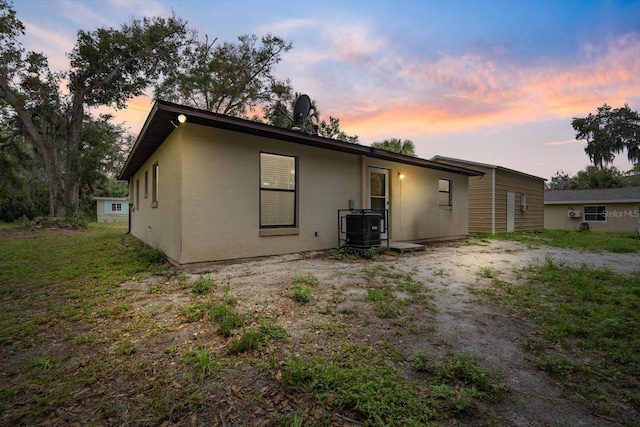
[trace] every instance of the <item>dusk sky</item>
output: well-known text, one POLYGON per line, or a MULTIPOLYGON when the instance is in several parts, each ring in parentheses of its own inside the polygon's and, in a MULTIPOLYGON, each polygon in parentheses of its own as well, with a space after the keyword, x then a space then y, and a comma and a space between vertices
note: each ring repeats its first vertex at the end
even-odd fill
MULTIPOLYGON (((238 35, 273 33, 294 43, 277 68, 277 76, 289 78, 294 88, 316 100, 322 118, 339 117, 342 129, 349 135, 358 135, 362 145, 388 138, 412 139, 419 157, 428 158, 439 155, 499 165, 549 179, 558 169, 573 175, 589 164, 582 142, 575 141, 571 120, 592 113, 605 102, 617 109, 627 103, 633 110, 640 111, 640 1, 555 1, 549 0, 477 1, 345 1, 115 0, 15 0, 14 7, 26 26, 25 49, 46 53, 53 69, 68 69, 67 53, 75 46, 77 29, 92 30, 102 26, 117 27, 134 17, 170 15, 172 10, 201 33, 222 41, 236 41, 238 35)), ((125 121, 131 133, 137 135, 153 103, 150 95, 131 101, 128 110, 116 113, 118 121, 125 121)), ((623 152, 613 164, 623 171, 631 168, 623 152)))

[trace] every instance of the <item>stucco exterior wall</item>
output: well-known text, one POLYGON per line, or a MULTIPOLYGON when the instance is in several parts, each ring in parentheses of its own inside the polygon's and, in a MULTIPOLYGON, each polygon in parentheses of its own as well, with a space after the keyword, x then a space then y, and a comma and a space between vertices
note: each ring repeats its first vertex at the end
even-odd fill
POLYGON ((170 259, 180 262, 181 246, 182 242, 180 229, 181 219, 181 166, 181 144, 183 128, 177 128, 167 139, 149 158, 130 180, 130 199, 132 203, 130 226, 131 234, 153 247, 164 251, 170 259), (153 207, 152 196, 152 185, 153 165, 158 162, 158 202, 157 207, 153 207), (145 170, 148 177, 148 191, 145 198, 144 189, 145 170), (135 192, 139 188, 140 194, 135 192))
POLYGON ((131 231, 134 235, 152 246, 164 250, 169 258, 180 264, 253 257, 334 248, 338 246, 338 209, 349 209, 349 200, 355 200, 355 209, 369 208, 367 171, 370 166, 389 170, 390 220, 390 239, 403 241, 466 237, 468 227, 467 176, 412 166, 241 133, 187 123, 175 130, 134 176, 130 187, 135 189, 140 179, 140 193, 144 192, 144 174, 146 170, 151 181, 152 165, 157 161, 160 167, 158 208, 151 207, 151 188, 147 199, 140 195, 140 207, 135 206, 136 197, 132 196, 135 209, 132 213, 131 231), (284 229, 260 229, 260 152, 292 156, 297 158, 297 227, 284 229), (438 178, 452 180, 452 207, 438 207, 438 178), (401 172, 406 176, 402 181, 397 175, 401 172))
MULTIPOLYGON (((390 205, 389 209, 390 233, 390 239, 397 241, 419 241, 460 238, 468 235, 468 180, 466 176, 408 165, 374 159, 366 159, 365 168, 374 167, 389 170, 390 188, 390 205), (451 180, 452 206, 448 207, 439 206, 439 179, 451 180), (399 174, 403 174, 404 178, 400 179, 399 174)), ((363 203, 367 207, 368 188, 363 186, 363 203)))
POLYGON ((588 204, 549 204, 545 205, 544 227, 550 229, 578 230, 581 223, 588 222, 590 230, 598 232, 633 232, 636 227, 640 226, 640 204, 636 203, 613 203, 596 202, 588 204), (584 217, 584 206, 606 206, 606 221, 586 221, 584 217), (572 218, 568 216, 568 209, 581 210, 582 216, 578 218, 572 218))

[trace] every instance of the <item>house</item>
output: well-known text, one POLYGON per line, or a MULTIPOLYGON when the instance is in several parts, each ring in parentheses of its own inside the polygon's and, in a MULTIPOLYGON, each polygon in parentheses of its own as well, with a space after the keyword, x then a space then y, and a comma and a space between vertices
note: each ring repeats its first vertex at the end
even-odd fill
POLYGON ((625 232, 631 232, 640 226, 640 187, 629 187, 625 188, 580 190, 546 191, 544 200, 545 218, 544 222, 545 228, 556 229, 576 230, 588 228, 594 231, 625 232))
POLYGON ((541 230, 544 225, 544 183, 545 179, 518 171, 495 165, 439 156, 434 156, 431 160, 447 164, 467 167, 484 172, 484 176, 469 178, 469 233, 482 232, 494 233, 532 230, 541 230))
POLYGON ((388 238, 400 241, 461 238, 468 234, 467 180, 469 176, 480 176, 481 172, 363 146, 161 101, 156 101, 128 157, 119 178, 129 182, 131 207, 130 232, 152 247, 163 250, 169 259, 178 264, 184 264, 329 249, 339 246, 338 209, 388 208, 388 220, 384 228, 388 238))
POLYGON ((128 198, 110 197, 95 197, 92 199, 96 200, 97 206, 97 222, 124 222, 128 221, 129 211, 129 205, 128 198))

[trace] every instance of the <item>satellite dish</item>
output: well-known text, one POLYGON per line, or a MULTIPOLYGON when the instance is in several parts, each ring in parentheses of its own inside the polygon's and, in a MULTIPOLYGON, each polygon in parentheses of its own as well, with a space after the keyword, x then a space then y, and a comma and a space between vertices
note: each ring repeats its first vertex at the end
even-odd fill
POLYGON ((309 114, 311 106, 311 102, 309 96, 305 94, 300 95, 296 101, 294 108, 294 123, 298 126, 302 126, 305 120, 309 114))

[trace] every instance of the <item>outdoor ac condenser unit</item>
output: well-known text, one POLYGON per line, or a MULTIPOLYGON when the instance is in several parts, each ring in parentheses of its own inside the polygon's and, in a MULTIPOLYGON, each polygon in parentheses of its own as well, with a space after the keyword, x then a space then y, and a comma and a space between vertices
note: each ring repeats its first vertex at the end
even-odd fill
POLYGON ((580 218, 581 216, 581 211, 579 210, 569 210, 568 213, 568 217, 573 218, 580 218))

